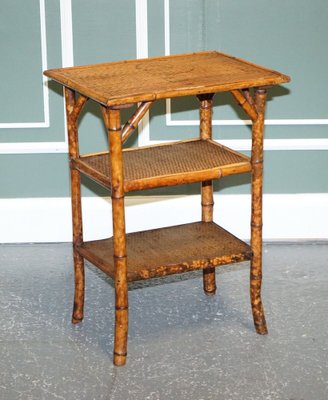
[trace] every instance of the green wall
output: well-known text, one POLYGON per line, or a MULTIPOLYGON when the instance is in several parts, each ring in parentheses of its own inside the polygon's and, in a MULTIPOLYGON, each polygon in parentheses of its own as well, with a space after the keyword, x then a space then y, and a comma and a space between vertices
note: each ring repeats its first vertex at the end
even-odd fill
MULTIPOLYGON (((169 49, 171 54, 214 49, 238 56, 290 75, 293 82, 282 87, 273 88, 270 92, 266 117, 274 123, 266 126, 266 136, 278 150, 265 151, 265 193, 305 193, 328 192, 328 111, 325 99, 328 86, 327 70, 328 66, 328 2, 324 0, 220 0, 172 0, 166 3, 168 13, 164 12, 165 0, 148 0, 148 16, 142 16, 148 23, 148 56, 164 55, 169 49)), ((44 92, 42 77, 43 62, 47 61, 47 68, 58 68, 67 54, 67 48, 62 48, 61 38, 64 27, 61 23, 61 17, 70 7, 57 0, 0 0, 0 48, 1 52, 0 109, 0 185, 2 198, 23 197, 60 197, 69 195, 69 186, 62 90, 56 83, 50 82, 48 91, 44 92), (47 114, 45 98, 49 100, 49 126, 47 126, 47 114)), ((73 34, 73 56, 75 65, 137 57, 136 43, 137 39, 136 4, 135 0, 71 0, 71 26, 73 34)), ((166 126, 166 105, 164 101, 157 104, 150 112, 150 140, 182 139, 199 135, 197 126, 191 124, 198 116, 196 99, 172 100, 171 126, 166 126)), ((81 149, 87 151, 102 150, 106 145, 106 135, 97 106, 89 103, 80 121, 81 149)), ((228 95, 216 95, 215 102, 214 120, 233 121, 245 118, 228 95)), ((214 138, 228 140, 250 139, 249 126, 214 125, 214 138)), ((216 188, 224 193, 248 193, 249 187, 246 177, 228 177, 217 183, 216 188)), ((193 193, 198 191, 198 184, 187 187, 154 190, 149 193, 193 193)), ((91 195, 95 192, 106 193, 86 180, 84 194, 91 195)), ((130 145, 136 145, 136 136, 130 145)))

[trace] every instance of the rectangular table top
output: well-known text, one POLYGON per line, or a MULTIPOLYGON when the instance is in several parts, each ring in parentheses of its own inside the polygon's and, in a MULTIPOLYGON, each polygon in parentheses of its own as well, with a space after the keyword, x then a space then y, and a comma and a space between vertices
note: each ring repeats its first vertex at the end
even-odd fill
POLYGON ((203 52, 161 57, 98 64, 55 69, 44 71, 45 75, 74 90, 102 104, 109 106, 115 106, 145 101, 190 95, 194 95, 254 87, 275 85, 290 81, 289 77, 280 73, 216 51, 203 52))

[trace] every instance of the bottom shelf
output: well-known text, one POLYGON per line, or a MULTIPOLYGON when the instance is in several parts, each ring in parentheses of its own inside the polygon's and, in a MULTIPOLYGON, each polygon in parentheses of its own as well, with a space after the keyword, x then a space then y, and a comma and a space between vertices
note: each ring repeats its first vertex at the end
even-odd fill
MULTIPOLYGON (((127 244, 127 262, 128 270, 127 275, 128 281, 132 281, 146 279, 198 269, 238 262, 251 259, 252 253, 250 246, 240 240, 213 222, 197 222, 188 224, 127 234, 126 238, 127 244)), ((115 278, 115 270, 113 260, 113 238, 101 240, 86 242, 77 248, 80 254, 111 277, 115 278)))

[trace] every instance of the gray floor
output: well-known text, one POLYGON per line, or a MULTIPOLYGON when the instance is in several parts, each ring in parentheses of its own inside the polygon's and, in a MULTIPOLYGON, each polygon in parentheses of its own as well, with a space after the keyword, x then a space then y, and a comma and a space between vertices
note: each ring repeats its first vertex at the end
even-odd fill
POLYGON ((112 365, 113 328, 113 289, 111 281, 89 264, 87 270, 87 288, 85 321, 76 327, 70 324, 73 283, 71 249, 69 244, 47 245, 0 245, 0 344, 1 348, 0 369, 0 400, 65 399, 155 400, 159 399, 236 400, 328 400, 328 243, 295 245, 266 245, 264 249, 264 280, 263 295, 269 329, 269 336, 258 336, 253 329, 248 296, 248 263, 225 267, 217 271, 218 293, 214 298, 203 295, 201 278, 198 273, 186 275, 181 280, 176 277, 133 285, 129 293, 130 311, 130 325, 127 366, 118 368, 112 365))

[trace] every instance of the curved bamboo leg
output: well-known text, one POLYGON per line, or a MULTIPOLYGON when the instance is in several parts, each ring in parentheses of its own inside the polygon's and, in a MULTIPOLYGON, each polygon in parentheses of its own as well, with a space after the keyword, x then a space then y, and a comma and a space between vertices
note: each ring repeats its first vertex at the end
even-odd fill
MULTIPOLYGON (((200 103, 200 138, 204 140, 212 138, 212 120, 213 94, 207 94, 198 96, 200 103)), ((212 181, 203 181, 201 184, 201 195, 202 217, 202 222, 213 222, 213 208, 214 204, 213 195, 213 185, 212 181)), ((206 295, 214 295, 216 292, 216 286, 215 267, 209 267, 203 270, 203 288, 206 295)))
POLYGON ((251 244, 253 255, 251 263, 250 278, 250 294, 254 323, 257 333, 262 334, 268 334, 261 297, 262 269, 262 198, 263 176, 263 144, 264 122, 264 118, 266 98, 266 89, 260 88, 255 90, 255 103, 259 117, 253 122, 252 137, 252 154, 251 158, 252 168, 252 205, 251 228, 251 244))
POLYGON ((111 161, 112 181, 112 201, 113 223, 114 258, 115 270, 115 326, 114 349, 114 365, 121 366, 126 363, 127 349, 128 323, 128 294, 127 271, 126 246, 124 200, 123 176, 122 148, 120 114, 120 110, 107 110, 111 161))
MULTIPOLYGON (((82 321, 83 317, 85 284, 84 261, 82 256, 78 253, 77 248, 83 241, 82 213, 81 202, 81 187, 80 172, 74 169, 71 163, 70 165, 71 173, 71 194, 72 214, 73 236, 74 275, 75 279, 74 302, 72 317, 72 323, 76 324, 82 321)), ((77 102, 75 98, 75 93, 72 89, 65 88, 65 96, 67 123, 68 130, 69 152, 70 161, 71 160, 79 156, 77 121, 78 115, 82 108, 86 100, 87 99, 81 96, 77 102)))

